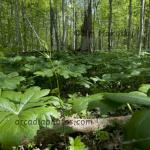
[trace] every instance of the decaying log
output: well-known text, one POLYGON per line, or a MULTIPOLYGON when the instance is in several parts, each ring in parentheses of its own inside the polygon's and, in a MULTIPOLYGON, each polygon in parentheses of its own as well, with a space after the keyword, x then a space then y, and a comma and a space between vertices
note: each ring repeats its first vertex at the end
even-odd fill
POLYGON ((50 142, 55 145, 58 146, 60 145, 62 149, 62 145, 59 143, 66 141, 67 136, 60 136, 60 133, 56 131, 60 131, 58 129, 60 127, 62 127, 62 125, 71 127, 75 132, 79 132, 86 133, 95 131, 99 129, 103 129, 109 125, 110 125, 114 122, 118 122, 122 124, 126 123, 131 117, 132 116, 121 116, 119 117, 102 118, 92 119, 85 119, 70 117, 61 118, 56 126, 58 128, 54 128, 57 130, 55 130, 48 128, 41 128, 41 129, 37 131, 37 135, 35 137, 35 143, 38 145, 42 144, 42 147, 45 148, 49 143, 50 142))
POLYGON ((65 118, 65 122, 64 124, 72 128, 73 128, 73 130, 80 132, 90 132, 95 131, 99 129, 103 129, 109 125, 110 125, 114 122, 117 122, 123 124, 127 122, 131 117, 131 115, 127 115, 129 116, 123 116, 115 117, 105 118, 89 119, 82 119, 70 118, 72 117, 65 118))

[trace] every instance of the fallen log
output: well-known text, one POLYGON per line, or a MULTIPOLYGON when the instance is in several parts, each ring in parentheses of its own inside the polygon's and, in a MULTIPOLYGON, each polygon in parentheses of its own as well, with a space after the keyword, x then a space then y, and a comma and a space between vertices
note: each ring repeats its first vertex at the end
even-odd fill
POLYGON ((131 118, 131 115, 127 115, 129 116, 122 116, 116 117, 104 118, 88 119, 74 118, 70 117, 64 118, 64 121, 62 121, 62 125, 63 125, 71 127, 74 131, 80 132, 84 132, 84 133, 88 132, 92 132, 98 130, 98 129, 101 130, 105 128, 109 125, 110 125, 114 122, 124 124, 131 118))
POLYGON ((86 133, 95 131, 99 129, 100 131, 109 125, 110 125, 114 122, 118 122, 122 124, 126 123, 131 117, 132 116, 121 116, 119 117, 102 118, 90 119, 85 119, 69 117, 61 118, 57 123, 55 130, 54 129, 46 128, 41 128, 41 129, 37 131, 37 135, 35 137, 35 143, 38 145, 42 144, 43 147, 45 147, 49 144, 50 140, 52 144, 57 145, 61 141, 66 141, 66 139, 64 139, 68 136, 60 136, 59 126, 62 130, 61 126, 62 128, 64 125, 64 130, 66 126, 67 126, 72 128, 74 132, 79 132, 86 133))

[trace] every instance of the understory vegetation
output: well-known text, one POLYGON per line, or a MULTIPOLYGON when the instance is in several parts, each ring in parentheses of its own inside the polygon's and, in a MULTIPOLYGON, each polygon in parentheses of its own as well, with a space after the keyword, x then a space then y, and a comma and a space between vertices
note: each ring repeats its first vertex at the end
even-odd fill
MULTIPOLYGON (((150 132, 148 132, 150 124, 150 112, 149 108, 150 104, 150 66, 150 56, 148 55, 140 56, 129 53, 118 51, 107 53, 108 52, 81 53, 76 54, 72 53, 53 53, 52 57, 45 56, 16 56, 12 57, 1 56, 0 63, 0 141, 2 149, 14 149, 20 145, 27 149, 31 149, 35 147, 51 149, 55 148, 60 149, 80 150, 85 149, 99 149, 100 146, 103 149, 130 149, 137 148, 145 150, 150 146, 150 132), (108 118, 114 118, 117 117, 122 117, 122 122, 114 121, 104 127, 97 127, 94 131, 89 128, 81 130, 83 125, 79 123, 77 124, 73 123, 74 119, 91 119, 100 118, 104 120, 108 118), (122 123, 128 115, 129 118, 124 125, 122 123), (68 121, 67 118, 71 118, 72 122, 68 121), (131 119, 129 117, 133 115, 131 119)), ((95 124, 94 121, 92 125, 94 129, 95 124)))
POLYGON ((149 150, 150 146, 150 0, 0 0, 0 150, 149 150))

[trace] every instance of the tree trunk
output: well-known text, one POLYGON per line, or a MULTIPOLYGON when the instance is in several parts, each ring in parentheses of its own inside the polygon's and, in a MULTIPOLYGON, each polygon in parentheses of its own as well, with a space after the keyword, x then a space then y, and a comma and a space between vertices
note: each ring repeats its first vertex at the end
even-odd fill
POLYGON ((103 36, 101 32, 101 30, 99 30, 98 37, 98 46, 99 50, 102 50, 103 48, 103 41, 102 43, 103 39, 103 36))
POLYGON ((144 31, 144 12, 145 0, 141 0, 141 4, 140 17, 140 26, 139 39, 139 54, 141 54, 142 50, 142 45, 143 41, 142 43, 144 31))
POLYGON ((73 50, 76 50, 77 48, 77 41, 76 36, 77 34, 76 35, 77 29, 77 21, 76 23, 77 19, 76 21, 77 16, 76 7, 76 2, 77 1, 73 0, 72 4, 73 6, 73 50))
POLYGON ((21 38, 20 27, 20 23, 19 10, 19 1, 17 0, 15 0, 15 14, 16 28, 16 42, 17 48, 19 48, 21 44, 21 38))
POLYGON ((2 16, 2 0, 0 0, 0 11, 1 9, 0 14, 0 35, 1 43, 3 43, 3 35, 2 30, 3 32, 2 25, 2 18, 1 20, 2 16))
POLYGON ((50 43, 51 51, 53 48, 53 24, 54 16, 54 12, 52 6, 52 0, 50 0, 49 4, 50 2, 50 43))
POLYGON ((149 1, 149 9, 148 22, 148 28, 147 26, 148 30, 147 35, 148 35, 147 48, 150 49, 150 0, 149 1))
POLYGON ((25 18, 26 12, 25 1, 23 0, 22 3, 22 22, 23 26, 22 24, 23 28, 23 47, 22 51, 25 52, 23 51, 27 51, 27 44, 26 33, 27 35, 26 24, 25 18))
POLYGON ((92 42, 91 38, 92 40, 92 7, 91 9, 92 0, 89 0, 88 3, 88 8, 89 9, 85 10, 84 17, 84 22, 81 28, 81 48, 80 46, 81 51, 91 51, 91 46, 92 42))
POLYGON ((128 26, 128 33, 127 46, 128 51, 130 49, 131 39, 131 35, 132 21, 132 0, 129 0, 129 13, 128 26))
POLYGON ((66 23, 65 10, 65 0, 62 0, 62 22, 63 30, 62 39, 62 43, 61 47, 62 45, 62 49, 63 51, 65 47, 66 37, 66 26, 65 21, 66 23))
POLYGON ((109 18, 108 23, 109 21, 108 26, 108 50, 111 51, 112 47, 112 1, 114 0, 109 0, 109 18))
POLYGON ((56 44, 57 50, 60 50, 60 44, 59 46, 60 41, 59 43, 58 32, 58 16, 57 5, 56 7, 55 10, 56 8, 54 15, 54 28, 55 34, 56 44))

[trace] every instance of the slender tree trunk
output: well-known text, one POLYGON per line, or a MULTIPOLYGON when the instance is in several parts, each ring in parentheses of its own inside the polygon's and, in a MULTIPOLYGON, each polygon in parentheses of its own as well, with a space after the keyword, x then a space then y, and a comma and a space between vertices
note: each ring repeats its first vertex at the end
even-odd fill
POLYGON ((92 5, 93 9, 93 15, 92 28, 92 44, 91 49, 94 51, 96 49, 95 45, 96 47, 95 36, 95 27, 96 13, 96 1, 93 1, 92 5))
POLYGON ((62 0, 62 24, 63 28, 62 41, 62 46, 61 44, 63 51, 65 47, 66 37, 66 25, 65 27, 66 23, 65 25, 66 20, 65 11, 65 0, 62 0))
POLYGON ((77 44, 76 40, 77 42, 76 37, 77 33, 76 35, 77 27, 77 21, 76 23, 77 19, 76 21, 77 16, 76 7, 76 2, 77 1, 73 0, 72 5, 73 3, 73 50, 76 50, 77 48, 77 44))
MULTIPOLYGON (((61 24, 62 26, 62 19, 61 21, 62 17, 61 15, 58 15, 58 21, 57 22, 58 26, 57 24, 59 31, 58 29, 58 34, 60 38, 59 37, 59 42, 61 45, 62 40, 61 42, 62 38, 62 29, 61 24)), ((61 46, 59 44, 59 50, 61 46)))
MULTIPOLYGON (((33 52, 34 46, 34 33, 32 32, 30 32, 31 39, 31 43, 30 47, 33 52)), ((30 11, 31 15, 32 16, 33 12, 32 6, 30 6, 30 11)), ((31 17, 31 22, 34 22, 34 18, 32 17, 31 17)))
POLYGON ((143 35, 144 33, 143 40, 143 49, 147 49, 148 37, 149 36, 148 33, 148 26, 149 22, 148 17, 146 20, 145 18, 144 25, 144 31, 143 35))
POLYGON ((141 0, 141 4, 140 17, 140 26, 139 39, 139 54, 141 54, 142 50, 142 45, 143 41, 142 43, 144 31, 144 12, 145 0, 141 0))
POLYGON ((149 9, 148 22, 148 34, 147 32, 148 35, 147 48, 150 49, 150 0, 149 1, 149 9))
POLYGON ((51 51, 53 48, 53 26, 54 16, 54 12, 52 6, 52 0, 49 1, 50 5, 50 43, 51 51))
POLYGON ((103 39, 102 41, 103 36, 102 35, 101 30, 99 30, 98 39, 99 39, 98 42, 98 46, 99 50, 102 50, 103 48, 103 41, 102 43, 103 39))
POLYGON ((128 33, 127 46, 128 51, 130 49, 131 39, 131 32, 132 28, 131 30, 132 26, 132 0, 129 0, 129 13, 128 26, 128 33))
POLYGON ((55 10, 56 8, 54 15, 54 26, 55 36, 56 42, 57 50, 60 50, 60 44, 59 46, 60 41, 59 43, 58 32, 58 16, 57 5, 56 7, 55 10))
POLYGON ((0 11, 1 9, 0 14, 0 39, 2 39, 2 0, 0 0, 0 11))
POLYGON ((20 47, 21 43, 21 38, 20 27, 20 23, 19 10, 19 1, 17 0, 15 0, 15 14, 16 28, 16 44, 18 48, 20 47))
POLYGON ((3 44, 4 40, 3 39, 3 30, 2 19, 1 19, 3 16, 2 11, 3 13, 2 8, 3 10, 2 3, 3 5, 2 0, 0 0, 0 39, 1 39, 0 43, 3 44))
MULTIPOLYGON (((50 45, 48 39, 48 35, 49 31, 48 33, 49 29, 50 28, 48 28, 50 24, 51 23, 47 22, 45 24, 45 33, 46 43, 48 43, 50 49, 50 45)), ((48 17, 49 13, 47 13, 47 15, 48 17)), ((43 20, 44 22, 46 21, 44 20, 43 20)))
POLYGON ((23 51, 27 51, 27 40, 26 35, 27 37, 26 33, 27 35, 26 24, 25 18, 26 12, 25 1, 23 0, 22 3, 22 22, 23 26, 22 24, 23 28, 23 51))
MULTIPOLYGON (((15 43, 15 37, 14 39, 15 32, 14 19, 12 22, 10 18, 10 22, 11 30, 10 28, 11 32, 9 33, 10 39, 10 48, 14 48, 13 47, 15 43)), ((12 0, 10 3, 10 10, 11 8, 10 13, 11 18, 14 18, 15 8, 14 10, 15 5, 14 7, 14 3, 12 0)), ((3 0, 1 0, 1 1, 2 1, 3 0)), ((1 3, 1 2, 0 1, 0 3, 1 3)), ((0 10, 1 10, 1 9, 0 8, 0 10)))
POLYGON ((109 0, 109 18, 108 23, 109 21, 108 26, 108 50, 111 51, 112 47, 112 4, 113 0, 109 0))

